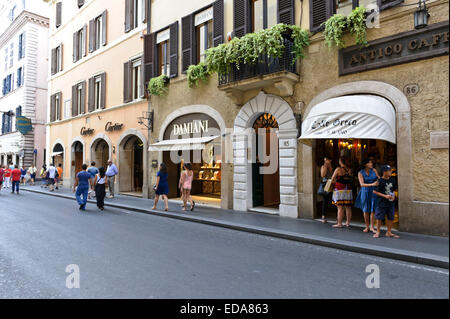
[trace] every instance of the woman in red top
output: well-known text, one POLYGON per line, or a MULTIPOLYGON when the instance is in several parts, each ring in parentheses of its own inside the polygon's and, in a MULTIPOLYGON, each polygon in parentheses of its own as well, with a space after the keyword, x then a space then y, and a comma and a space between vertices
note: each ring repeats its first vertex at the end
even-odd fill
POLYGON ((352 206, 353 202, 352 185, 352 172, 346 159, 341 157, 339 160, 339 167, 335 171, 332 177, 332 180, 335 184, 333 193, 332 198, 332 203, 337 206, 338 210, 337 223, 333 227, 341 228, 345 210, 347 219, 345 226, 350 226, 350 222, 352 217, 352 206))

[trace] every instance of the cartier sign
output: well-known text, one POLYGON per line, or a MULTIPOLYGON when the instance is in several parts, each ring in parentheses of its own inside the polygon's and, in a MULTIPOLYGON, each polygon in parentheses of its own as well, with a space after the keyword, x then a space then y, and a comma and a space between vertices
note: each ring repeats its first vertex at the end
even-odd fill
POLYGON ((449 21, 434 24, 422 29, 411 31, 380 39, 370 42, 368 47, 354 46, 339 50, 339 75, 343 75, 385 67, 389 66, 447 54, 449 53, 449 21))
POLYGON ((83 136, 89 135, 93 135, 94 133, 94 129, 83 127, 82 126, 80 133, 83 136))
POLYGON ((124 125, 125 124, 121 124, 117 123, 113 124, 112 122, 107 122, 107 124, 105 126, 105 131, 109 132, 118 131, 122 130, 124 125))

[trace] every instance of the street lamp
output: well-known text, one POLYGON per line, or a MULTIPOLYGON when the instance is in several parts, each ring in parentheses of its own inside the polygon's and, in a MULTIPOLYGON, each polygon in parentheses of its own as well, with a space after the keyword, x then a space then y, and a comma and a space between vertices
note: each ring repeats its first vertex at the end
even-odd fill
POLYGON ((419 2, 419 6, 415 12, 414 13, 414 25, 415 29, 420 29, 426 27, 428 24, 428 20, 429 16, 430 16, 426 7, 426 0, 420 0, 419 2))

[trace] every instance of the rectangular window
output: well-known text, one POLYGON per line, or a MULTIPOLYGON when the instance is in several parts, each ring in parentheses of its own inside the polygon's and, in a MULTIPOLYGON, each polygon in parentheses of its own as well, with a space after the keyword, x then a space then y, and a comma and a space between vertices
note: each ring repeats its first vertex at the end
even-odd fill
POLYGON ((23 77, 24 74, 23 69, 24 71, 23 67, 21 67, 17 69, 17 87, 21 87, 22 86, 24 82, 24 78, 23 77))
POLYGON ((59 94, 55 94, 55 116, 56 120, 60 120, 61 118, 61 111, 60 96, 59 94))
POLYGON ((252 28, 252 32, 256 32, 263 29, 269 28, 277 24, 277 0, 251 0, 251 14, 252 28))
POLYGON ((267 0, 267 28, 270 28, 278 23, 277 10, 277 0, 267 0))
POLYGON ((25 34, 23 33, 19 35, 18 53, 18 60, 21 60, 25 55, 25 34))
POLYGON ((96 110, 101 108, 101 98, 102 86, 101 77, 99 76, 98 75, 95 79, 95 85, 94 89, 95 99, 95 108, 96 110))
POLYGON ((197 61, 202 62, 206 61, 205 60, 205 56, 206 52, 209 48, 213 47, 213 22, 214 21, 210 20, 206 22, 197 26, 196 28, 198 42, 197 40, 197 61))
POLYGON ((78 50, 77 54, 79 58, 79 59, 84 56, 85 44, 85 36, 83 30, 84 29, 82 29, 78 31, 78 50))
POLYGON ((163 74, 169 76, 170 70, 170 56, 169 43, 169 39, 158 44, 158 53, 159 71, 159 75, 163 74))
POLYGON ((8 53, 8 49, 6 46, 5 51, 5 60, 4 58, 5 66, 5 71, 7 71, 8 67, 8 60, 9 56, 8 53))
POLYGON ((95 19, 95 50, 99 49, 102 43, 102 16, 100 16, 95 19))
POLYGON ((77 85, 77 103, 76 108, 77 106, 77 114, 81 114, 84 113, 83 106, 83 91, 82 93, 83 87, 81 83, 77 85))
POLYGON ((260 30, 264 29, 264 3, 263 5, 264 0, 252 0, 252 32, 256 32, 260 30))
POLYGON ((346 16, 350 14, 352 10, 359 6, 363 6, 367 9, 376 8, 374 7, 378 5, 378 0, 340 0, 336 2, 335 7, 335 12, 346 16))
POLYGON ((62 53, 61 46, 60 44, 57 48, 56 46, 55 62, 56 60, 56 72, 58 72, 62 71, 62 53))
POLYGON ((133 15, 134 13, 133 20, 133 24, 134 24, 133 28, 134 28, 138 27, 140 19, 139 14, 140 16, 139 5, 139 1, 141 0, 133 0, 134 8, 133 15))
POLYGON ((132 99, 135 100, 140 98, 141 96, 141 59, 137 60, 132 62, 132 99))
POLYGON ((14 43, 11 43, 10 46, 10 67, 14 66, 13 65, 14 55, 14 43))

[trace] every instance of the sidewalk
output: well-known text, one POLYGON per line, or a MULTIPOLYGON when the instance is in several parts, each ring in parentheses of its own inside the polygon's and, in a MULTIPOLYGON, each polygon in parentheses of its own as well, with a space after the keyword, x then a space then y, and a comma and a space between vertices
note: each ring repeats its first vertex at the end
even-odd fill
MULTIPOLYGON (((286 239, 350 251, 443 268, 449 268, 449 238, 408 233, 397 232, 402 238, 396 239, 383 237, 376 239, 369 234, 362 232, 360 227, 356 226, 339 229, 332 228, 330 223, 325 224, 312 220, 284 218, 276 216, 249 212, 240 212, 197 205, 194 212, 183 212, 178 202, 169 203, 169 213, 161 210, 152 211, 153 200, 121 195, 117 195, 114 199, 105 199, 105 206, 129 210, 144 213, 200 223, 286 239)), ((23 186, 20 190, 75 200, 74 194, 68 189, 61 189, 51 192, 38 186, 23 186)), ((88 205, 88 211, 96 211, 95 200, 89 200, 94 205, 88 205)), ((159 209, 163 208, 163 203, 159 203, 159 209)))

